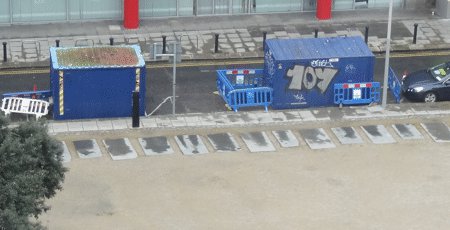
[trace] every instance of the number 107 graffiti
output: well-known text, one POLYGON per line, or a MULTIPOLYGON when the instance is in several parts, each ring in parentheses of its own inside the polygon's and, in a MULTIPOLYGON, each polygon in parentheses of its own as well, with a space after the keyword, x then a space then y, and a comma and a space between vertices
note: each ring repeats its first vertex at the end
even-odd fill
POLYGON ((316 87, 319 89, 322 94, 326 91, 330 83, 334 78, 339 70, 333 68, 311 67, 312 66, 295 65, 293 68, 288 70, 286 76, 292 78, 289 85, 288 89, 293 90, 300 90, 305 89, 310 90, 316 87))

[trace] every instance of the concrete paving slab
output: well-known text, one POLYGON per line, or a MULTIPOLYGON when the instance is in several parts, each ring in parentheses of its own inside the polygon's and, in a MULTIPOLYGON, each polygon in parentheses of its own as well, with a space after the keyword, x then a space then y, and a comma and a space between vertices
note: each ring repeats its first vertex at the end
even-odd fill
POLYGON ((113 160, 121 160, 132 159, 137 158, 137 154, 133 147, 132 146, 128 138, 119 138, 117 139, 107 139, 103 140, 106 149, 110 155, 113 160))
POLYGON ((319 149, 334 148, 336 147, 323 128, 317 128, 313 129, 300 129, 299 132, 311 149, 319 149))
POLYGON ((128 127, 127 123, 125 119, 118 119, 116 120, 111 120, 112 126, 114 130, 120 130, 127 129, 128 127))
POLYGON ((175 137, 175 139, 180 149, 184 155, 196 155, 209 153, 201 138, 197 135, 179 135, 175 137))
POLYGON ((284 148, 295 147, 299 146, 299 142, 291 130, 275 130, 277 131, 272 131, 272 133, 275 137, 281 146, 282 147, 284 148))
POLYGON ((143 127, 148 128, 153 128, 157 127, 156 119, 154 118, 150 118, 149 117, 141 119, 141 123, 143 124, 143 127))
POLYGON ((251 152, 271 152, 275 151, 275 148, 269 139, 265 132, 251 132, 249 133, 243 133, 242 132, 241 137, 250 151, 251 152))
POLYGON ((174 152, 169 142, 167 137, 163 136, 155 136, 157 137, 152 137, 138 138, 140 144, 143 150, 145 155, 149 156, 158 155, 163 155, 170 154, 174 153, 174 152))
POLYGON ((391 135, 385 127, 384 125, 368 125, 364 126, 360 126, 366 134, 367 136, 373 143, 378 144, 396 143, 396 141, 391 135))
POLYGON ((93 120, 89 121, 82 121, 83 130, 86 131, 97 131, 98 129, 97 125, 97 121, 93 120))
POLYGON ((111 120, 98 120, 97 123, 98 130, 113 130, 113 126, 111 120))
POLYGON ((393 128, 396 132, 401 138, 406 140, 417 139, 422 139, 424 138, 420 132, 418 130, 413 124, 396 124, 392 125, 393 128))
POLYGON ((95 139, 91 139, 89 140, 83 140, 73 141, 74 146, 77 153, 80 158, 84 159, 88 158, 92 158, 101 157, 102 154, 100 149, 95 139))
POLYGON ((428 123, 421 123, 421 125, 427 132, 432 138, 435 142, 450 142, 450 130, 448 126, 445 123, 441 122, 430 122, 428 123))
POLYGON ((67 146, 65 142, 64 141, 60 141, 61 144, 63 148, 62 161, 64 163, 68 163, 70 162, 72 158, 67 146))
POLYGON ((316 118, 312 112, 308 110, 303 110, 299 111, 300 116, 301 116, 303 121, 312 121, 316 120, 316 118))
POLYGON ((331 128, 331 129, 336 136, 342 145, 343 144, 360 144, 364 143, 364 142, 361 137, 356 131, 353 127, 334 127, 336 128, 331 128))
POLYGON ((67 132, 68 130, 67 122, 53 122, 53 132, 56 133, 67 132))
POLYGON ((214 148, 217 152, 230 152, 237 151, 241 149, 238 144, 230 133, 218 133, 216 134, 211 134, 207 135, 209 141, 214 148))

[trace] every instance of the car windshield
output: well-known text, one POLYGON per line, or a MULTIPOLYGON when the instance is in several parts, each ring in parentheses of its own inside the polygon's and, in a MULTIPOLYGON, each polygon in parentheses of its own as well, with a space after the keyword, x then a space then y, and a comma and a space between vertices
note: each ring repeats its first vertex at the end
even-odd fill
POLYGON ((428 70, 433 76, 434 77, 439 81, 440 81, 445 77, 450 74, 450 67, 449 63, 443 63, 436 66, 429 68, 428 70))

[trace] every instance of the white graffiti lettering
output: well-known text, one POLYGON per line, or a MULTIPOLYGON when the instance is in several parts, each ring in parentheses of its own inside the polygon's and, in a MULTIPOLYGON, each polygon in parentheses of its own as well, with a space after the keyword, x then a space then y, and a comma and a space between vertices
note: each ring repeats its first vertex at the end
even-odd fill
POLYGON ((320 90, 323 94, 327 89, 330 83, 336 75, 338 71, 337 69, 329 68, 314 68, 310 66, 306 67, 301 65, 295 65, 293 68, 288 70, 286 75, 292 79, 288 88, 291 90, 302 90, 302 87, 309 90, 313 89, 316 85, 320 90))
POLYGON ((311 61, 310 65, 313 67, 323 67, 334 68, 334 67, 330 61, 328 60, 314 60, 312 61, 311 61))

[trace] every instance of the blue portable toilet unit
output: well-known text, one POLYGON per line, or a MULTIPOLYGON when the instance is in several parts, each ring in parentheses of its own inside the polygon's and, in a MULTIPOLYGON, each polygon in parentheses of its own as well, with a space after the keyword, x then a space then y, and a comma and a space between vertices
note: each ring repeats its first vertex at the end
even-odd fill
POLYGON ((139 115, 145 115, 145 91, 146 74, 145 63, 141 53, 140 47, 136 45, 130 46, 110 46, 92 47, 50 48, 50 59, 51 63, 50 72, 50 87, 52 92, 53 102, 53 116, 55 120, 74 119, 97 118, 128 117, 132 115, 132 97, 133 91, 139 92, 139 115))
POLYGON ((333 37, 331 38, 310 38, 288 39, 272 39, 266 40, 265 51, 264 69, 265 85, 273 88, 273 94, 272 109, 284 109, 299 108, 334 105, 334 96, 333 85, 336 83, 347 83, 372 82, 373 80, 375 57, 361 37, 333 37))

